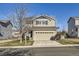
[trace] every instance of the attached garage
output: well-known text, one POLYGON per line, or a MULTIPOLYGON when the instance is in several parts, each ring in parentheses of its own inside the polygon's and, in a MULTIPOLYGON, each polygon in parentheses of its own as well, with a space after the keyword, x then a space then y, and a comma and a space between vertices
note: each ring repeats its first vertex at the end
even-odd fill
POLYGON ((55 18, 53 17, 51 17, 43 15, 44 16, 38 16, 32 20, 35 20, 33 21, 33 25, 31 29, 33 33, 32 32, 33 38, 33 40, 50 40, 50 38, 56 34, 57 27, 56 26, 55 18))
POLYGON ((56 31, 34 31, 33 34, 33 39, 36 40, 50 40, 50 38, 56 34, 56 31))

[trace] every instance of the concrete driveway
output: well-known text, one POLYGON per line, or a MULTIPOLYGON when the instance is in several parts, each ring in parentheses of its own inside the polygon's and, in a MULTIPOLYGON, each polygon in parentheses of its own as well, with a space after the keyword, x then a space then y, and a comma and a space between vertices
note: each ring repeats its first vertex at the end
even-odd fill
POLYGON ((61 46, 63 45, 55 41, 45 40, 36 40, 33 45, 35 47, 50 47, 54 46, 52 47, 57 46, 61 46))

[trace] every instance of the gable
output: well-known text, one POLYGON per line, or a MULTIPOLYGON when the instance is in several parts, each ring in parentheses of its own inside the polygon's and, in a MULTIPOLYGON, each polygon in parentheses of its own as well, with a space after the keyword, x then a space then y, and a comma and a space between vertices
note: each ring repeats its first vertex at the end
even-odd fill
POLYGON ((37 19, 43 20, 47 20, 45 19, 50 20, 54 20, 54 17, 44 16, 46 15, 40 15, 42 16, 37 16, 32 20, 39 20, 37 19))

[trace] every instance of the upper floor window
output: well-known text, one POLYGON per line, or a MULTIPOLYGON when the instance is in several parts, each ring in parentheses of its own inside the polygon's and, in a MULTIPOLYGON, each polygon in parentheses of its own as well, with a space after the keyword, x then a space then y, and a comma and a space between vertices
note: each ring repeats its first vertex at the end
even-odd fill
POLYGON ((48 21, 45 21, 45 24, 48 25, 48 21))
POLYGON ((42 21, 43 26, 44 25, 48 25, 48 21, 42 21))
POLYGON ((36 21, 36 25, 48 25, 48 21, 36 21))
POLYGON ((36 25, 42 24, 41 23, 41 21, 36 21, 36 25))

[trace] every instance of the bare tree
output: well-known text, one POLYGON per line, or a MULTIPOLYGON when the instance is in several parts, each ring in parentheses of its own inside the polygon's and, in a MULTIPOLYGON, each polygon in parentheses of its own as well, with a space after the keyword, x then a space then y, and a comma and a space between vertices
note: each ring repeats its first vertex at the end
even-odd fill
POLYGON ((21 7, 19 8, 17 8, 15 13, 16 17, 17 21, 18 19, 20 33, 20 39, 21 37, 20 42, 21 44, 22 42, 22 37, 23 31, 22 30, 23 26, 22 25, 22 21, 24 18, 26 14, 26 12, 25 8, 21 7))
MULTIPOLYGON (((8 18, 11 19, 14 24, 14 28, 15 26, 18 30, 19 28, 20 36, 18 39, 20 40, 20 43, 22 43, 23 39, 22 41, 22 36, 24 32, 23 33, 23 29, 27 26, 23 26, 22 20, 26 17, 27 13, 27 8, 26 10, 23 6, 23 4, 22 4, 17 7, 19 8, 16 8, 12 11, 14 12, 10 14, 8 18)), ((26 40, 25 39, 25 41, 26 41, 26 40)))

